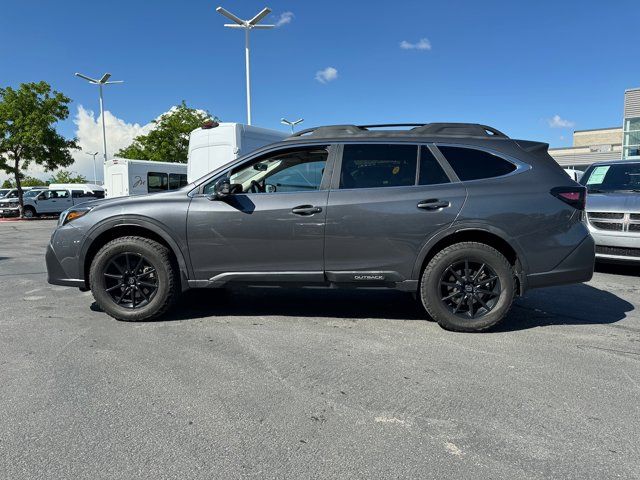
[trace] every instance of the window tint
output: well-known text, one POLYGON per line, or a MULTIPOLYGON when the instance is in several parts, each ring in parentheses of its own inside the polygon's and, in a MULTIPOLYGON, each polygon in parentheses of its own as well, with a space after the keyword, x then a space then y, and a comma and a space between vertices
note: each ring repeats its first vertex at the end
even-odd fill
POLYGON ((447 175, 431 152, 428 147, 422 145, 420 155, 419 185, 432 185, 436 184, 449 183, 450 181, 447 175))
POLYGON ((147 175, 147 184, 149 193, 165 191, 168 189, 168 176, 166 173, 150 172, 147 175))
POLYGON ((346 144, 343 151, 340 184, 340 188, 347 189, 404 186, 415 185, 417 162, 417 145, 396 145, 374 144, 365 145, 355 144, 346 144))
POLYGON ((72 190, 72 197, 75 198, 80 198, 84 196, 84 192, 81 190, 72 190))
MULTIPOLYGON (((317 146, 300 149, 288 150, 284 152, 273 153, 260 157, 240 166, 231 172, 230 181, 233 186, 233 191, 237 193, 278 193, 311 191, 319 189, 328 156, 327 146, 317 146)), ((213 188, 217 180, 213 180, 204 187, 204 194, 213 194, 213 188)))
POLYGON ((464 181, 496 177, 510 173, 516 169, 515 165, 505 160, 490 153, 480 150, 460 147, 442 146, 437 146, 447 160, 459 178, 464 181))
POLYGON ((169 190, 173 190, 181 188, 188 184, 187 179, 187 174, 182 174, 170 173, 169 176, 169 190))

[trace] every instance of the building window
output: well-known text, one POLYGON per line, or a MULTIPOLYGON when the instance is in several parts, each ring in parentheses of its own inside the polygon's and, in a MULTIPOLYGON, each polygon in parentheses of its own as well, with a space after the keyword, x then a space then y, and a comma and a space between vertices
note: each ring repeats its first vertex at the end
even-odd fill
POLYGON ((148 172, 147 177, 147 184, 149 193, 159 192, 168 190, 168 176, 166 173, 152 172, 148 172))
POLYGON ((640 116, 635 118, 627 118, 624 123, 623 142, 623 158, 627 159, 632 158, 640 158, 640 116))

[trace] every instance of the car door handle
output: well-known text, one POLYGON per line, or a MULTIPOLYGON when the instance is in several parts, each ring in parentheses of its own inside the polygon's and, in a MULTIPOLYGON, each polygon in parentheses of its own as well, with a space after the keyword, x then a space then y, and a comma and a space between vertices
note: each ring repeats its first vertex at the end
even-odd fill
POLYGON ((294 207, 291 211, 293 214, 306 216, 307 215, 313 215, 313 214, 322 212, 322 208, 310 205, 301 205, 303 206, 294 207))
POLYGON ((450 206, 450 201, 443 201, 436 199, 429 199, 420 202, 417 204, 417 208, 432 211, 439 210, 450 206))

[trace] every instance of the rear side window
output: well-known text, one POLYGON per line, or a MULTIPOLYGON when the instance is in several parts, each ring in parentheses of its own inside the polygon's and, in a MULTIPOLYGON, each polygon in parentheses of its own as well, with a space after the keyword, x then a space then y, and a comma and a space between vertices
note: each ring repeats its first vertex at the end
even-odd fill
POLYGON ((413 145, 366 144, 345 144, 343 151, 340 182, 340 188, 347 189, 410 186, 415 185, 416 178, 418 146, 413 145))
POLYGON ((420 185, 433 185, 451 182, 440 164, 431 152, 428 147, 422 145, 420 153, 420 159, 419 182, 420 185))
POLYGON ((505 175, 515 170, 516 166, 504 159, 490 153, 480 150, 461 147, 437 146, 462 182, 463 181, 491 178, 505 175))

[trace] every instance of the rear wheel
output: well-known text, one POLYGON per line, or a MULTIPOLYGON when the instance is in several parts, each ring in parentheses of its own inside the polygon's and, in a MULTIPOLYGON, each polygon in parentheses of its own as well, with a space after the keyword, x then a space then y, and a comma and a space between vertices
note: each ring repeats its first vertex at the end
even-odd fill
POLYGON ((120 237, 102 247, 93 260, 90 270, 90 285, 94 298, 101 309, 118 320, 131 321, 148 320, 162 315, 171 305, 177 293, 176 271, 168 249, 157 242, 143 237, 120 237))
POLYGON ((512 267, 502 254, 488 245, 474 242, 463 242, 447 247, 433 257, 423 272, 420 289, 422 304, 432 318, 444 328, 449 330, 467 332, 476 332, 485 330, 495 325, 505 317, 511 307, 515 290, 515 282, 512 267))

